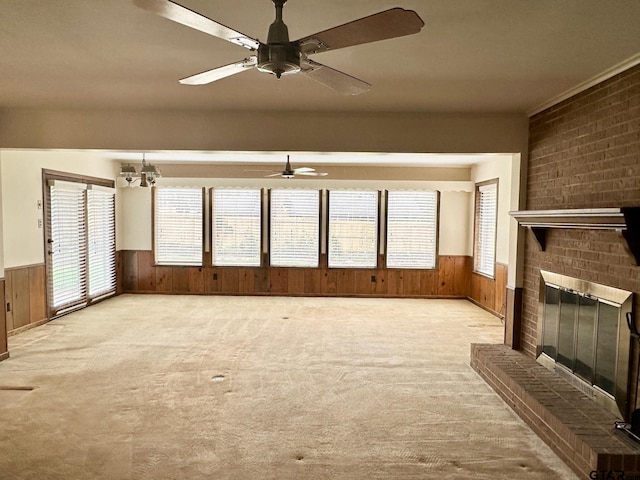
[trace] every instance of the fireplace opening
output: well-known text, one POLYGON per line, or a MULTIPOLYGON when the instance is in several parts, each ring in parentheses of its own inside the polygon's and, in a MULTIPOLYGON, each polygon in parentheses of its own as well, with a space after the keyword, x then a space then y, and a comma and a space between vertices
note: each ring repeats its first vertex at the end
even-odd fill
POLYGON ((631 337, 626 317, 632 315, 633 293, 615 288, 541 270, 540 315, 538 338, 538 361, 562 376, 609 410, 625 419, 629 417, 629 402, 628 397, 631 337))

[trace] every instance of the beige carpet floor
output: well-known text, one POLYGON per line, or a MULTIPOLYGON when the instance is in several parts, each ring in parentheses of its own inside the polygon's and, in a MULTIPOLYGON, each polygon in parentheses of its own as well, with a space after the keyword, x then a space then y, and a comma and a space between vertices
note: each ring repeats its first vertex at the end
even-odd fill
POLYGON ((122 295, 10 338, 10 359, 0 363, 0 479, 248 479, 342 480, 405 479, 576 479, 572 473, 469 367, 470 342, 502 342, 502 325, 498 319, 463 300, 289 298, 122 295))

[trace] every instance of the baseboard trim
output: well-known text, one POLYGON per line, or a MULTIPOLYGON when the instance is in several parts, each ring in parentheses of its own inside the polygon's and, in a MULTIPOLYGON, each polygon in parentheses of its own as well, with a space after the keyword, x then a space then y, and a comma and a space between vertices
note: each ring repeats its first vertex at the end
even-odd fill
POLYGON ((7 332, 7 336, 11 336, 16 335, 23 332, 42 325, 49 322, 49 319, 46 318, 17 328, 7 332))
POLYGON ((471 297, 467 296, 469 297, 465 297, 467 300, 491 314, 504 321, 504 316, 497 312, 487 307, 471 297))
POLYGON ((185 295, 208 296, 252 296, 295 297, 314 297, 319 298, 323 297, 332 298, 366 298, 415 299, 457 299, 466 300, 471 298, 464 295, 398 295, 376 294, 345 294, 323 293, 298 293, 276 292, 202 292, 195 293, 189 292, 162 292, 146 290, 124 290, 118 295, 125 294, 160 295, 185 295))

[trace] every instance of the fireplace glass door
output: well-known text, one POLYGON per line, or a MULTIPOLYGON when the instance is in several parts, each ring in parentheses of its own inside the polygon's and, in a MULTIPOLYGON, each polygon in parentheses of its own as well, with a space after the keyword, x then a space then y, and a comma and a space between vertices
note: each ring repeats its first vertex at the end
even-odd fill
POLYGON ((617 343, 620 308, 577 292, 560 287, 546 285, 544 339, 543 352, 557 362, 570 370, 576 375, 592 385, 596 386, 611 395, 615 395, 615 375, 617 351, 617 343))
POLYGON ((544 282, 541 286, 541 311, 542 329, 539 333, 539 360, 546 365, 587 390, 594 396, 609 397, 622 413, 627 400, 626 390, 628 381, 630 336, 626 320, 627 315, 631 316, 632 293, 609 287, 579 280, 548 272, 542 272, 544 282))

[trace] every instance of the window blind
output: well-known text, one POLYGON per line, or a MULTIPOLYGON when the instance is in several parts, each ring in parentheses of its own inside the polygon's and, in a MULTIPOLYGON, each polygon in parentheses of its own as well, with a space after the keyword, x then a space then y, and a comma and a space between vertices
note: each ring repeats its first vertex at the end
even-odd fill
POLYGON ((262 228, 261 201, 262 193, 260 189, 212 189, 212 196, 212 260, 214 266, 246 266, 259 267, 261 263, 261 232, 262 228))
POLYGON ((491 183, 476 187, 475 218, 474 267, 475 271, 491 277, 494 275, 497 213, 497 183, 491 183))
POLYGON ((436 267, 437 251, 438 193, 433 191, 388 191, 386 195, 387 201, 386 216, 386 264, 388 268, 421 269, 432 269, 436 267))
POLYGON ((67 186, 59 182, 49 187, 49 213, 50 235, 48 245, 51 259, 48 263, 49 273, 50 304, 54 312, 85 302, 86 292, 86 242, 84 185, 79 184, 67 186))
POLYGON ((113 192, 90 189, 86 191, 87 198, 88 280, 88 297, 93 298, 114 292, 116 287, 115 235, 115 221, 114 196, 113 192))
POLYGON ((157 264, 164 265, 191 265, 198 266, 202 265, 203 249, 203 227, 204 223, 203 210, 203 188, 189 188, 155 187, 154 214, 154 233, 155 259, 157 264))
POLYGON ((338 190, 329 192, 328 225, 328 242, 327 251, 329 268, 377 268, 378 224, 379 191, 338 190))
POLYGON ((283 189, 270 191, 270 265, 278 267, 315 267, 319 266, 320 214, 320 192, 316 190, 292 190, 283 189))

